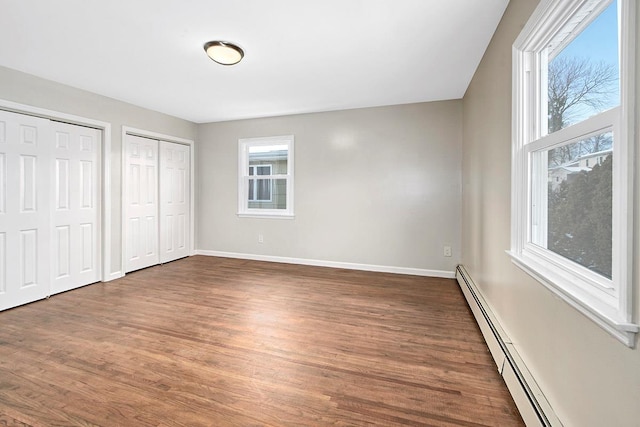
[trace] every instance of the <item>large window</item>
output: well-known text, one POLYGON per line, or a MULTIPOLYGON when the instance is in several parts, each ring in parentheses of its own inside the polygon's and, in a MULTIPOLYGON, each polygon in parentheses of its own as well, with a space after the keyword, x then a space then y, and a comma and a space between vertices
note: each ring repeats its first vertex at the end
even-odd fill
POLYGON ((239 139, 239 173, 238 196, 238 214, 242 216, 293 217, 293 149, 294 137, 288 136, 239 139))
POLYGON ((632 200, 634 84, 633 51, 634 0, 543 0, 514 45, 514 98, 512 192, 512 255, 514 262, 572 305, 628 345, 633 345, 638 326, 632 323, 631 269, 632 265, 632 200))

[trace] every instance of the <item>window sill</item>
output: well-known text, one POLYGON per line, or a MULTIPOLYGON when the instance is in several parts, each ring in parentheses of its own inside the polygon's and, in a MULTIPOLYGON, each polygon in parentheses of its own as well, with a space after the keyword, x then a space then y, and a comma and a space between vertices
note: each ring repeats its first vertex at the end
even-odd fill
POLYGON ((601 327, 614 337, 629 347, 634 348, 636 334, 640 331, 640 327, 636 324, 623 321, 615 318, 609 313, 605 313, 605 310, 595 306, 578 295, 578 293, 569 288, 558 285, 559 280, 554 275, 553 271, 536 262, 511 251, 507 251, 511 258, 513 263, 532 277, 538 281, 557 296, 601 327))
POLYGON ((290 220, 295 219, 295 215, 291 214, 269 213, 237 213, 238 218, 248 218, 271 219, 277 219, 290 220))

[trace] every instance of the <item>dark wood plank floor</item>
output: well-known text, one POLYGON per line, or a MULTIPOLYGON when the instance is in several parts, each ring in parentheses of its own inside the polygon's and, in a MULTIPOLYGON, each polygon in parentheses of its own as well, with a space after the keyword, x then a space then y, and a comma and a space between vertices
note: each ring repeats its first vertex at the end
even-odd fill
POLYGON ((449 280, 196 256, 130 274, 121 280, 93 285, 0 313, 0 425, 41 426, 388 426, 518 426, 523 424, 455 281, 449 280))

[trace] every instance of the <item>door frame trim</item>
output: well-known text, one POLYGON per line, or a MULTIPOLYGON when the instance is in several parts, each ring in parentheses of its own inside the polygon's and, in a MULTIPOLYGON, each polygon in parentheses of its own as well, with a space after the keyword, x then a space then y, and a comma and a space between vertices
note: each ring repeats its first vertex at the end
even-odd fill
POLYGON ((125 231, 126 221, 126 199, 125 190, 127 182, 126 165, 126 139, 127 135, 135 136, 185 145, 190 146, 190 156, 189 160, 190 174, 189 178, 190 182, 190 231, 189 229, 190 237, 189 254, 190 256, 195 254, 195 178, 195 169, 194 171, 195 158, 194 149, 195 145, 194 140, 187 139, 146 130, 127 126, 122 126, 121 175, 121 222, 122 226, 121 229, 122 277, 126 274, 125 270, 126 260, 126 235, 125 231))
POLYGON ((120 272, 111 273, 111 247, 112 243, 111 196, 111 123, 33 106, 0 99, 0 109, 15 113, 43 118, 96 129, 100 130, 102 134, 101 149, 101 195, 100 205, 101 258, 100 275, 102 283, 120 277, 120 272))

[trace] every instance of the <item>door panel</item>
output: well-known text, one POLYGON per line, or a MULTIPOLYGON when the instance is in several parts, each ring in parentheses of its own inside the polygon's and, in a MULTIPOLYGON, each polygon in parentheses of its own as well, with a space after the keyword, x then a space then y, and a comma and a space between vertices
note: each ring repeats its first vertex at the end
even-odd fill
POLYGON ((50 208, 50 158, 50 144, 53 134, 49 120, 0 111, 0 311, 49 296, 50 279, 49 256, 50 232, 49 228, 50 208))
POLYGON ((189 185, 190 167, 190 147, 186 145, 162 141, 160 141, 160 217, 162 222, 160 228, 160 262, 167 262, 190 255, 190 189, 189 185))
POLYGON ((157 264, 161 261, 158 252, 158 186, 157 182, 158 170, 158 141, 127 134, 125 143, 126 147, 125 158, 126 187, 125 192, 125 231, 126 247, 125 272, 129 272, 157 264))
POLYGON ((55 143, 53 150, 54 177, 53 182, 52 242, 51 246, 53 266, 51 294, 58 293, 96 282, 100 280, 100 180, 100 158, 101 134, 99 130, 68 124, 54 122, 55 143))

